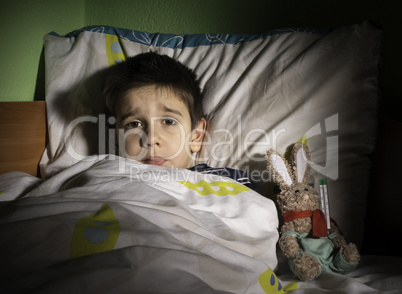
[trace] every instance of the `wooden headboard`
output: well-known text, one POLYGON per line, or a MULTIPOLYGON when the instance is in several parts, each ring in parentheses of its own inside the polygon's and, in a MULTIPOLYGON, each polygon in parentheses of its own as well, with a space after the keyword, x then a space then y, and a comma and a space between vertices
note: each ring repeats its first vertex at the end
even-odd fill
POLYGON ((28 173, 35 176, 39 176, 38 165, 46 144, 46 106, 44 101, 34 101, 30 102, 0 102, 0 174, 10 171, 20 171, 28 173))

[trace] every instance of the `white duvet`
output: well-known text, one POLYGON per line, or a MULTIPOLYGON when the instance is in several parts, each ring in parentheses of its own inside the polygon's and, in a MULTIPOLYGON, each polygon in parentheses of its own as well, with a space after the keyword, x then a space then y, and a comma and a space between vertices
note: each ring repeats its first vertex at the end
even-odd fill
MULTIPOLYGON (((278 218, 274 203, 228 178, 202 174, 182 169, 174 169, 145 165, 118 157, 114 160, 108 157, 102 159, 90 157, 44 182, 26 180, 29 186, 40 184, 15 202, 2 202, 0 220, 1 284, 6 293, 101 293, 210 293, 216 291, 236 293, 264 293, 264 277, 271 277, 277 264, 276 250, 278 218)), ((21 184, 3 177, 3 198, 12 198, 13 188, 20 192, 21 184)))
POLYGON ((278 263, 276 250, 278 218, 274 203, 228 178, 201 174, 181 169, 174 169, 145 165, 118 157, 114 159, 107 157, 90 157, 67 169, 46 181, 17 172, 0 175, 0 264, 0 293, 282 293, 286 292, 299 293, 402 293, 402 258, 379 256, 364 256, 358 269, 346 275, 324 274, 312 282, 300 282, 291 273, 280 253, 278 263))

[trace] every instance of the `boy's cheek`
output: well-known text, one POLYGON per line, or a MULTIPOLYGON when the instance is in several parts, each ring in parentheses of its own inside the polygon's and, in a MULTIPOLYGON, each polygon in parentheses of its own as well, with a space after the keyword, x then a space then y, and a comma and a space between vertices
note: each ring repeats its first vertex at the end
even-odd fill
MULTIPOLYGON (((140 140, 138 136, 132 135, 130 135, 125 138, 125 140, 124 144, 120 144, 120 146, 124 146, 124 151, 123 149, 122 151, 120 147, 120 153, 122 156, 126 156, 137 157, 132 159, 141 160, 141 151, 144 151, 144 149, 140 147, 140 140)), ((142 156, 143 157, 146 155, 144 154, 142 156)))

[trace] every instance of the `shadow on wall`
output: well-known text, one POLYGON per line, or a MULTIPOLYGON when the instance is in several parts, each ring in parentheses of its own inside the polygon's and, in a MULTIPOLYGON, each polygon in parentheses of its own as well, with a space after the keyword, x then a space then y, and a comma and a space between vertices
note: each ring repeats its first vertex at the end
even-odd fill
POLYGON ((36 84, 35 88, 34 97, 34 101, 44 101, 45 99, 45 66, 44 51, 44 47, 42 47, 37 74, 36 84))

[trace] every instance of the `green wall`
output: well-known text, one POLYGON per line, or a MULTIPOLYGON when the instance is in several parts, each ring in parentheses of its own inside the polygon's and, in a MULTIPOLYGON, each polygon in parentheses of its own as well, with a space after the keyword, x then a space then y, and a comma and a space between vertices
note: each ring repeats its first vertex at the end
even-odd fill
POLYGON ((0 0, 0 25, 2 36, 0 51, 1 60, 0 75, 0 101, 44 100, 44 80, 42 48, 42 36, 52 30, 61 35, 87 25, 98 25, 102 24, 152 32, 177 33, 261 33, 275 28, 292 27, 334 27, 358 23, 368 19, 376 20, 384 26, 383 61, 383 102, 390 110, 402 104, 402 91, 399 85, 399 70, 402 66, 400 32, 402 32, 402 24, 399 20, 399 10, 384 1, 371 0, 361 1, 340 0, 331 2, 290 0, 286 1, 272 0, 99 0, 0 0))
POLYGON ((61 34, 65 34, 77 27, 81 27, 85 24, 84 11, 84 2, 79 0, 58 1, 50 0, 25 1, 23 0, 0 0, 0 21, 1 37, 0 56, 1 60, 0 75, 0 101, 32 101, 34 98, 39 99, 44 97, 43 58, 41 62, 42 42, 42 37, 47 33, 51 31, 56 31, 61 34), (37 79, 40 84, 36 90, 37 79))

